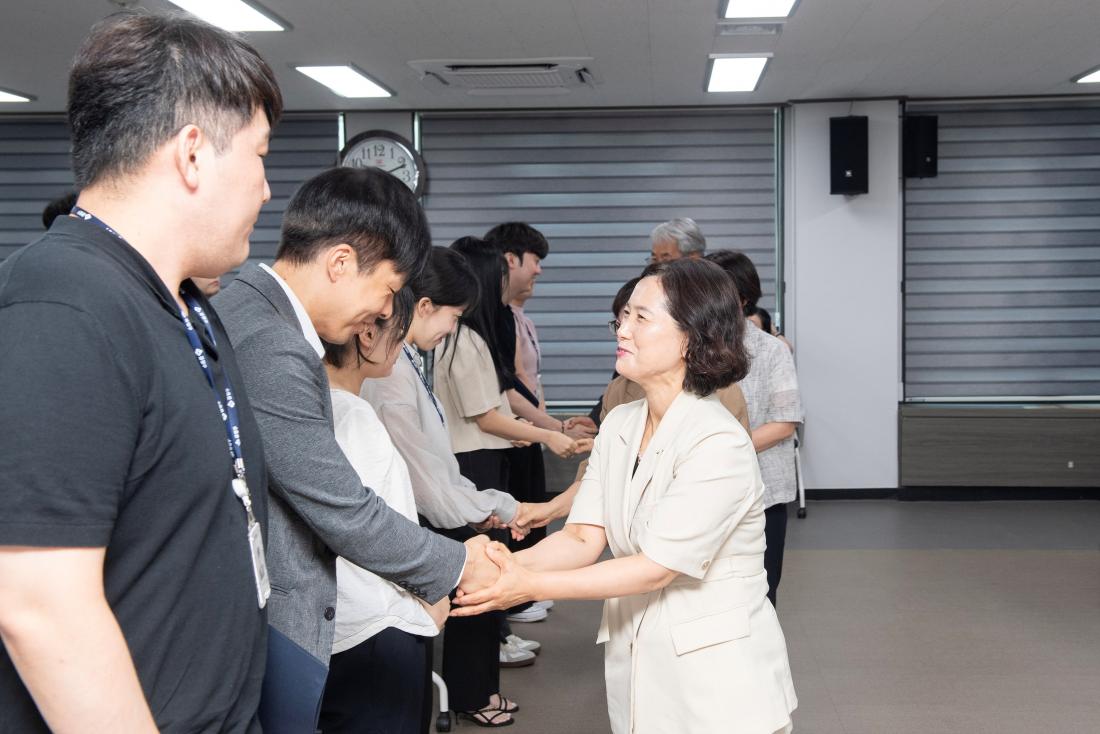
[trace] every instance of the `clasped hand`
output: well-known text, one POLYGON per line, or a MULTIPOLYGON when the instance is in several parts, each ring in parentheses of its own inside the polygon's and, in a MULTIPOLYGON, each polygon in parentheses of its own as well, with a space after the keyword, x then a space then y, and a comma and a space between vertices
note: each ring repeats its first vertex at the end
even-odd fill
POLYGON ((563 422, 564 433, 570 437, 576 439, 583 439, 594 438, 598 430, 596 425, 592 419, 586 416, 579 416, 567 419, 563 422))
POLYGON ((486 588, 494 584, 498 579, 500 572, 499 566, 487 557, 486 550, 490 543, 489 538, 484 535, 478 535, 467 539, 464 543, 467 553, 466 561, 459 584, 459 590, 467 593, 486 588))
POLYGON ((532 573, 521 566, 507 548, 499 542, 482 543, 484 557, 497 569, 498 577, 492 585, 475 589, 461 584, 450 615, 455 617, 472 616, 495 610, 507 609, 535 598, 531 587, 532 573))

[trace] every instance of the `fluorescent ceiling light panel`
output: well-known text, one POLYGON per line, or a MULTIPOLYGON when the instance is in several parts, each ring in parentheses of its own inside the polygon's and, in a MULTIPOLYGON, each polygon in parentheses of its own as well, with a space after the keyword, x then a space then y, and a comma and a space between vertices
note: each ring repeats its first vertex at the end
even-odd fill
POLYGON ((240 0, 169 0, 175 5, 212 24, 229 31, 236 32, 271 31, 284 31, 285 27, 255 7, 240 0))
POLYGON ((0 91, 0 102, 15 103, 29 102, 31 99, 25 96, 18 94, 1 90, 0 91))
POLYGON ((1100 68, 1098 68, 1074 80, 1078 83, 1100 83, 1100 68))
POLYGON ((726 8, 724 17, 728 19, 759 18, 783 18, 788 16, 797 0, 727 0, 726 8))
POLYGON ((349 98, 378 98, 393 97, 392 93, 357 70, 349 66, 295 66, 297 70, 329 88, 338 95, 349 98))
POLYGON ((707 88, 707 92, 750 92, 755 90, 764 69, 768 61, 768 57, 721 57, 712 59, 707 88))

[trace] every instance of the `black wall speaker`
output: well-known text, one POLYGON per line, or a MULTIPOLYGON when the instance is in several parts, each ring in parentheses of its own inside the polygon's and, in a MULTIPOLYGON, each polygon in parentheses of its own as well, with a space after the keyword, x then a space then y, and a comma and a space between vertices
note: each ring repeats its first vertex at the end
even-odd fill
POLYGON ((922 115, 920 116, 905 116, 903 123, 903 173, 905 177, 927 178, 938 176, 938 117, 933 115, 922 115))
POLYGON ((851 195, 869 193, 868 157, 868 117, 864 116, 830 117, 830 174, 831 194, 851 195))

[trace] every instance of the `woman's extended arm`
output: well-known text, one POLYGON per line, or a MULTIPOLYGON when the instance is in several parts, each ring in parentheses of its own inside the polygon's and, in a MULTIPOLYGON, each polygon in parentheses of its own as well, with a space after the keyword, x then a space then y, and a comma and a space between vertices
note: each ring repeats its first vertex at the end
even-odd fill
POLYGON ((605 529, 596 525, 568 524, 563 530, 551 534, 537 544, 516 554, 516 562, 528 569, 535 571, 550 571, 574 569, 595 564, 607 545, 605 529))
POLYGON ((543 527, 556 519, 568 516, 572 507, 573 501, 580 487, 579 479, 547 503, 521 503, 514 520, 516 524, 529 529, 543 527))
POLYGON ((569 570, 536 572, 524 567, 500 543, 492 543, 486 550, 488 557, 500 566, 501 576, 493 586, 474 593, 461 595, 456 598, 457 608, 453 609, 452 616, 470 616, 494 610, 505 609, 527 601, 539 599, 603 599, 645 593, 663 588, 678 576, 677 572, 660 565, 641 554, 607 560, 586 567, 569 570))
MULTIPOLYGON (((577 442, 562 433, 548 430, 508 418, 494 408, 474 418, 481 431, 509 440, 527 441, 533 443, 543 443, 560 457, 567 458, 578 452, 586 451, 583 441, 577 442)), ((590 440, 588 446, 592 445, 590 440)))

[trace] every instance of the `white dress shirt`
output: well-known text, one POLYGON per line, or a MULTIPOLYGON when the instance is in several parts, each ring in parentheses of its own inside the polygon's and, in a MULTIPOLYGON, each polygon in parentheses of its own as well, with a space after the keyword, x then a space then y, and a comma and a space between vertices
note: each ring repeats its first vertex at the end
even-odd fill
POLYGON ((271 268, 262 262, 259 267, 269 274, 279 285, 287 296, 297 317, 305 338, 316 352, 319 358, 324 358, 324 348, 320 338, 304 306, 286 281, 271 268))

